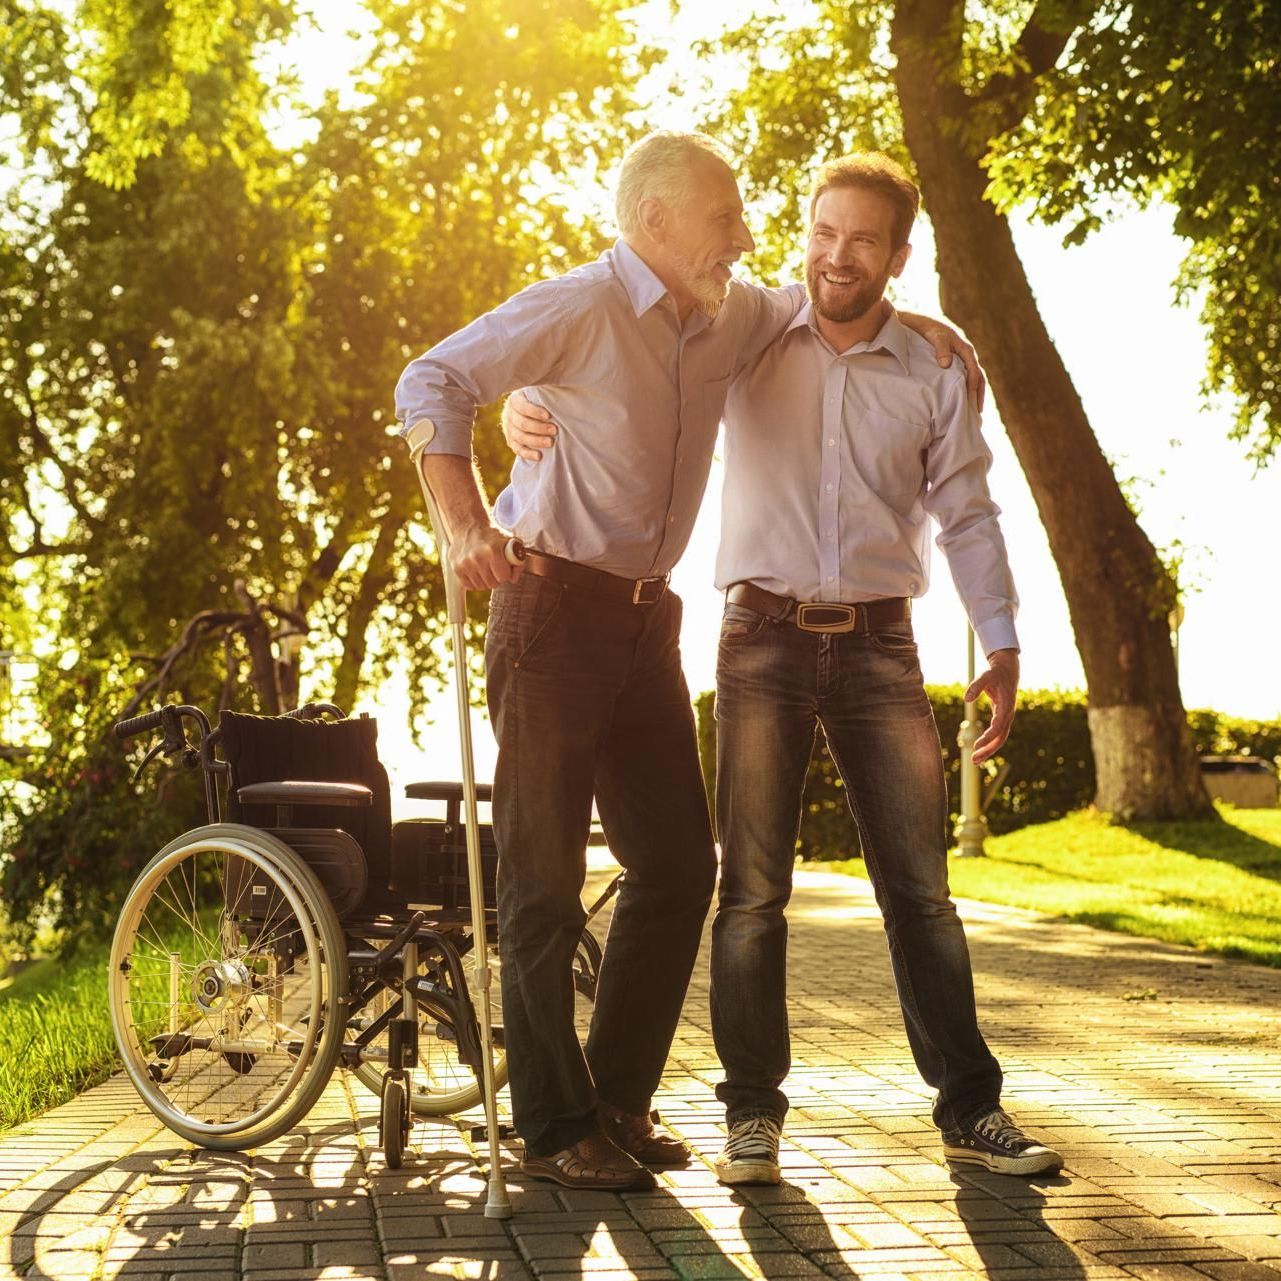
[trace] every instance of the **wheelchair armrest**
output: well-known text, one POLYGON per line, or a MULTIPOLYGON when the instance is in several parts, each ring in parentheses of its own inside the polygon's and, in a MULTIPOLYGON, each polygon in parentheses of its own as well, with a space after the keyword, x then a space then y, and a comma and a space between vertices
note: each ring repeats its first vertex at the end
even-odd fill
MULTIPOLYGON (((451 781, 430 781, 407 784, 404 792, 408 798, 417 799, 461 802, 463 798, 463 786, 461 782, 451 781)), ((476 783, 476 792, 478 801, 486 802, 492 800, 493 784, 483 783, 476 783)))
POLYGON ((364 785, 321 781, 275 781, 250 784, 238 788, 237 795, 241 804, 287 806, 304 804, 349 807, 367 807, 373 804, 372 790, 364 785))

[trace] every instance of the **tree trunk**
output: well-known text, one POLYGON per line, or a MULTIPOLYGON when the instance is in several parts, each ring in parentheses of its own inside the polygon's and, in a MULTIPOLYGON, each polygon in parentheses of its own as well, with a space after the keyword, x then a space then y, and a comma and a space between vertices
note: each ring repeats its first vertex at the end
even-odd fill
POLYGON ((234 591, 245 607, 248 620, 239 629, 244 637, 251 659, 251 683, 257 695, 259 711, 266 715, 279 715, 282 710, 276 663, 272 648, 270 630, 258 603, 249 591, 243 580, 235 580, 234 591))
POLYGON ((360 676, 366 654, 368 626, 387 586, 389 578, 388 566, 401 523, 390 512, 379 528, 378 535, 358 591, 348 613, 343 653, 335 678, 333 701, 345 711, 349 712, 358 692, 360 676))
POLYGON ((1098 781, 1096 806, 1126 821, 1214 814, 1202 783, 1177 682, 1168 619, 1175 600, 1174 584, 1129 507, 1088 421, 1077 393, 1040 315, 1008 225, 983 196, 987 182, 973 138, 972 109, 938 57, 939 28, 930 29, 930 7, 902 3, 894 23, 895 72, 904 131, 935 232, 944 312, 963 327, 982 357, 1000 413, 1036 501, 1061 578, 1087 683, 1090 727, 1098 781))

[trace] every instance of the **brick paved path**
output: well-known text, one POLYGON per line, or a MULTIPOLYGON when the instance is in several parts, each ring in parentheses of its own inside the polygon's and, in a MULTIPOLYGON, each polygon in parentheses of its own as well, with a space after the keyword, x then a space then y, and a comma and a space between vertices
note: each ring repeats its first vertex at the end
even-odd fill
MULTIPOLYGON (((1065 1176, 1034 1181, 947 1171, 928 1119, 928 1100, 905 1048, 878 916, 862 881, 808 872, 799 877, 792 913, 793 1104, 783 1154, 785 1186, 734 1193, 717 1185, 706 1164, 663 1176, 659 1190, 646 1195, 573 1194, 512 1178, 516 1216, 506 1224, 485 1219, 474 1150, 453 1124, 416 1126, 419 1163, 398 1173, 387 1170, 376 1148, 376 1103, 351 1076, 338 1074, 303 1130, 248 1155, 195 1152, 157 1124, 120 1077, 0 1139, 0 1275, 37 1278, 209 1277, 288 1281, 304 1277, 653 1278, 990 1276, 1005 1281, 1138 1277, 1150 1281, 1276 1281, 1281 1270, 1281 974, 1163 945, 1051 922, 1012 910, 965 903, 984 1028, 1007 1073, 1006 1103, 1020 1120, 1066 1152, 1065 1176)), ((673 1127, 709 1160, 723 1135, 710 1091, 718 1073, 708 1030, 704 957, 659 1104, 673 1127)))

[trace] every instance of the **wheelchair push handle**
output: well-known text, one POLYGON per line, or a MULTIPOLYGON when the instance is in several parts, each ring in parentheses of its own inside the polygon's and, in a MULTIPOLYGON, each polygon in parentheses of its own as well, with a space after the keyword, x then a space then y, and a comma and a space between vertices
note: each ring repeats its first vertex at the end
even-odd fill
POLYGON ((158 709, 138 716, 122 720, 114 724, 113 731, 117 739, 124 741, 141 734, 150 732, 160 727, 163 721, 164 709, 158 709))

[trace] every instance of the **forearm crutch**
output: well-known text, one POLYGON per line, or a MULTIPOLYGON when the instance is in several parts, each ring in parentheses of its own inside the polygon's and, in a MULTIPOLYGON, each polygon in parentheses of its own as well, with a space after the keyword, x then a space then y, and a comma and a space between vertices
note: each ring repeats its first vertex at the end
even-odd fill
MULTIPOLYGON (((489 969, 483 869, 480 842, 471 729, 465 625, 466 613, 465 591, 450 566, 448 532, 428 484, 423 465, 424 450, 436 432, 433 423, 424 419, 410 428, 407 438, 434 535, 446 589, 447 618, 451 626, 460 739, 468 876, 473 927, 473 957, 483 1060, 483 1098, 490 1153, 490 1167, 485 1217, 507 1219, 513 1214, 501 1162, 499 1127, 494 1072, 493 1029, 491 1007, 491 974, 489 969)), ((506 549, 507 559, 513 563, 523 558, 523 549, 517 539, 510 540, 506 549)))

